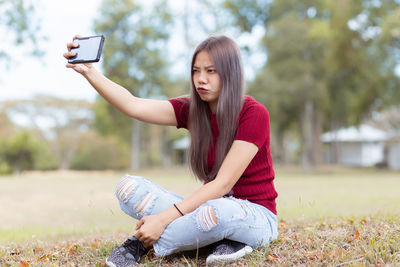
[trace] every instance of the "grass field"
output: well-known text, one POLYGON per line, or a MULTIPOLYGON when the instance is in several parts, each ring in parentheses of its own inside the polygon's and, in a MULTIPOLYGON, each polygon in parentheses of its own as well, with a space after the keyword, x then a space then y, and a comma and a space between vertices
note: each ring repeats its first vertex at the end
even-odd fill
MULTIPOLYGON (((400 265, 400 173, 370 169, 349 169, 329 167, 320 168, 311 173, 305 173, 296 168, 281 167, 276 166, 276 186, 279 196, 277 200, 280 237, 267 248, 260 249, 245 259, 231 266, 302 265, 400 265)), ((124 173, 106 172, 50 172, 46 173, 29 173, 19 177, 0 177, 0 266, 39 265, 62 266, 104 265, 104 259, 116 245, 126 239, 135 225, 135 221, 124 214, 120 210, 117 202, 113 195, 114 186, 124 173)), ((167 170, 150 170, 142 171, 136 174, 146 176, 167 189, 183 195, 188 195, 201 185, 183 168, 175 168, 167 170)), ((186 253, 160 260, 150 254, 144 264, 152 266, 203 266, 205 261, 200 252, 200 258, 186 253)))

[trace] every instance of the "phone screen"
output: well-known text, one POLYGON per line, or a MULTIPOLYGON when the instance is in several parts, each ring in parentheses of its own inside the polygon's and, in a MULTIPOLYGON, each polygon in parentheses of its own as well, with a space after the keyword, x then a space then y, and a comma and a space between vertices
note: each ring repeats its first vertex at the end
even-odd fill
POLYGON ((78 44, 79 44, 79 48, 73 48, 70 50, 77 53, 77 55, 76 56, 69 58, 68 62, 73 63, 98 62, 100 59, 101 54, 104 41, 104 36, 100 35, 101 36, 94 36, 88 37, 78 38, 73 41, 78 44))

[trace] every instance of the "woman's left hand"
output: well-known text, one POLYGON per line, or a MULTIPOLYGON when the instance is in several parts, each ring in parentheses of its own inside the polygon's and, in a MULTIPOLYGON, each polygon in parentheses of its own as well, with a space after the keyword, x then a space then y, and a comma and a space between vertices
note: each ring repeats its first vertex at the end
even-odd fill
POLYGON ((149 215, 151 216, 146 216, 139 220, 139 221, 136 226, 137 232, 135 235, 136 238, 141 241, 143 245, 147 248, 151 247, 159 238, 165 229, 167 225, 163 224, 161 218, 160 219, 158 215, 149 215))

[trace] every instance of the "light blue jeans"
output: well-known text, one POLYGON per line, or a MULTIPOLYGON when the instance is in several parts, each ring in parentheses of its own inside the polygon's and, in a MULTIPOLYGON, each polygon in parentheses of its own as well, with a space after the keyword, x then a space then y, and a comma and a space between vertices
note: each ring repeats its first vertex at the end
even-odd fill
MULTIPOLYGON (((178 218, 169 224, 153 247, 157 256, 165 256, 176 252, 196 249, 224 239, 224 238, 244 243, 254 248, 268 245, 271 240, 276 239, 278 235, 276 215, 264 207, 260 205, 244 200, 231 197, 223 197, 218 199, 208 201, 192 212, 178 218), (212 213, 216 216, 217 220, 213 220, 212 213)), ((146 178, 136 176, 126 175, 116 184, 115 194, 123 211, 135 219, 139 219, 145 216, 157 214, 183 200, 183 197, 165 190, 146 178)))

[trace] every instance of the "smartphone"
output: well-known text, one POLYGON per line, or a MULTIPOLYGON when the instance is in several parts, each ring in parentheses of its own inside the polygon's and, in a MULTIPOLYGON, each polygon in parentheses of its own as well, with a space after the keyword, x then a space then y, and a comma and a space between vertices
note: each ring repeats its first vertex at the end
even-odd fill
POLYGON ((69 57, 68 62, 73 64, 82 63, 98 62, 100 59, 104 42, 105 39, 103 35, 98 35, 96 36, 83 37, 74 39, 74 43, 79 44, 79 47, 70 49, 72 50, 70 51, 78 53, 73 57, 69 57))

